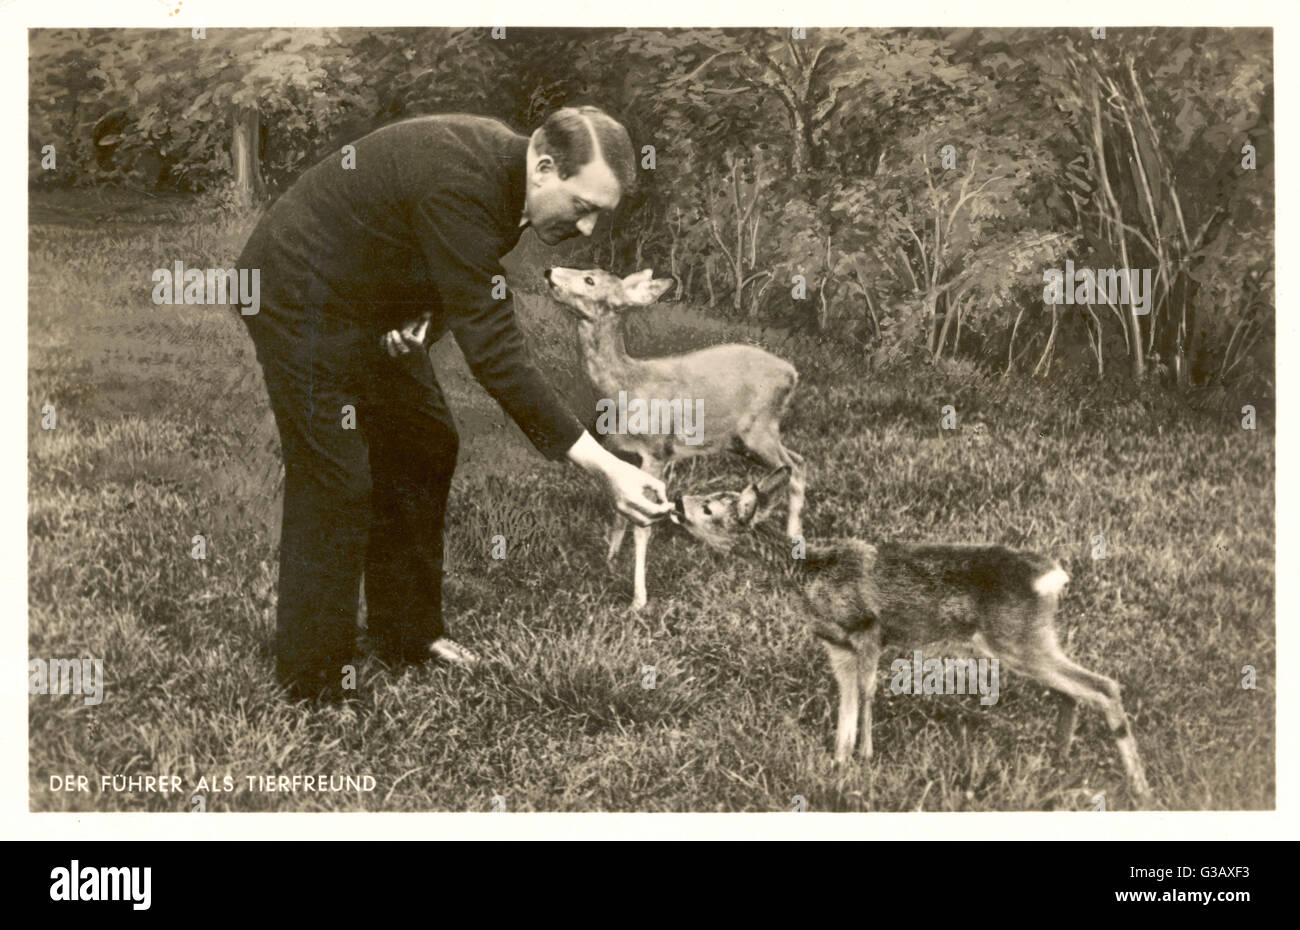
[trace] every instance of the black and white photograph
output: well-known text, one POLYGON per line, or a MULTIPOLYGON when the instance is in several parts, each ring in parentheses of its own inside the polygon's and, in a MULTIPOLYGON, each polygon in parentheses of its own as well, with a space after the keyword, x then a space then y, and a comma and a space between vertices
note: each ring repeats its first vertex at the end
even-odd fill
POLYGON ((205 24, 205 0, 140 0, 130 25, 31 25, 26 31, 26 811, 33 813, 643 813, 1274 812, 1278 804, 1274 27, 1252 25, 1009 25, 976 4, 946 25, 851 26, 849 15, 751 25, 621 26, 483 11, 481 25, 439 25, 436 7, 399 25, 313 25, 307 7, 273 25, 205 24))

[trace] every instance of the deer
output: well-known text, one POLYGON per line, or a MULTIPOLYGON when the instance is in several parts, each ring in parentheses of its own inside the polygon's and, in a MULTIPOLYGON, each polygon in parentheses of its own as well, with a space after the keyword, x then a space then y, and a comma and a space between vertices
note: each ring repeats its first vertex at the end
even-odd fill
MULTIPOLYGON (((675 283, 670 279, 654 279, 652 268, 621 278, 607 271, 552 267, 543 272, 551 295, 576 321, 582 367, 605 408, 595 427, 603 442, 614 451, 638 456, 642 470, 660 479, 680 459, 730 452, 741 454, 769 468, 788 468, 787 534, 801 536, 801 516, 805 495, 804 459, 784 444, 779 427, 799 379, 792 364, 756 346, 737 344, 718 345, 685 354, 658 358, 634 358, 626 353, 620 317, 627 308, 650 306, 675 283), (639 424, 622 414, 637 407, 643 415, 639 424)), ((633 527, 635 550, 633 609, 646 607, 646 557, 653 526, 633 527)), ((606 560, 612 567, 622 546, 629 521, 616 512, 609 531, 606 560)))
POLYGON ((835 744, 835 763, 846 764, 856 747, 862 761, 872 758, 871 713, 879 658, 885 645, 920 645, 939 641, 968 640, 981 652, 1052 690, 1061 702, 1055 741, 1062 760, 1072 741, 1080 703, 1101 712, 1116 743, 1131 794, 1147 806, 1153 799, 1116 681, 1071 661, 1060 647, 1053 620, 1069 576, 1057 560, 1040 553, 986 545, 875 543, 847 537, 806 540, 802 552, 759 528, 790 473, 782 467, 742 490, 674 497, 670 520, 717 551, 730 552, 741 540, 755 543, 748 553, 771 558, 776 551, 798 581, 797 587, 813 633, 827 654, 839 697, 835 744))

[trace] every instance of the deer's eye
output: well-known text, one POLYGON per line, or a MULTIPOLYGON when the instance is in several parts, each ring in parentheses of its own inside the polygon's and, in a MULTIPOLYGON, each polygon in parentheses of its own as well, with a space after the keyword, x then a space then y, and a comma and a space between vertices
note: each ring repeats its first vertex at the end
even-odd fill
POLYGON ((708 505, 706 504, 702 506, 704 514, 711 516, 711 511, 708 505))
POLYGON ((588 286, 594 286, 594 279, 590 276, 586 276, 584 279, 584 283, 588 286))

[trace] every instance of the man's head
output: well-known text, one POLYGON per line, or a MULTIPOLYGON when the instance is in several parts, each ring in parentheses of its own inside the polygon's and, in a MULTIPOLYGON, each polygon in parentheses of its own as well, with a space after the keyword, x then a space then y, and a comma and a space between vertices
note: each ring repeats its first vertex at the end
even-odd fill
POLYGON ((601 213, 614 210, 624 195, 635 186, 636 164, 630 139, 624 127, 597 107, 585 106, 577 108, 563 108, 552 114, 531 138, 528 151, 525 216, 543 242, 551 245, 580 234, 590 236, 601 213))

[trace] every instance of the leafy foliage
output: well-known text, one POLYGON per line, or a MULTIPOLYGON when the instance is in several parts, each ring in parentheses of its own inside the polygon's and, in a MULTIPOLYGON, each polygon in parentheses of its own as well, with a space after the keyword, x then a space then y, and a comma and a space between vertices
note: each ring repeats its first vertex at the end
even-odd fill
POLYGON ((731 315, 830 332, 882 360, 966 355, 987 367, 1075 365, 1104 377, 1127 371, 1139 384, 1154 372, 1184 387, 1244 377, 1269 390, 1273 324, 1272 71, 1270 35, 1259 30, 1111 30, 1101 39, 1084 30, 811 29, 801 36, 782 29, 510 29, 503 39, 482 28, 230 30, 55 30, 32 33, 30 135, 34 155, 50 141, 58 149, 58 171, 33 171, 34 184, 124 184, 204 192, 237 182, 255 194, 284 187, 319 157, 385 122, 414 114, 456 110, 497 116, 523 130, 565 104, 593 102, 616 114, 655 158, 638 190, 575 258, 626 272, 651 264, 676 280, 673 299, 704 302, 731 315), (1115 306, 1042 307, 1042 273, 1068 259, 1083 267, 1152 267, 1156 294, 1147 318, 1115 306), (1245 143, 1254 145, 1255 168, 1243 167, 1245 143))

